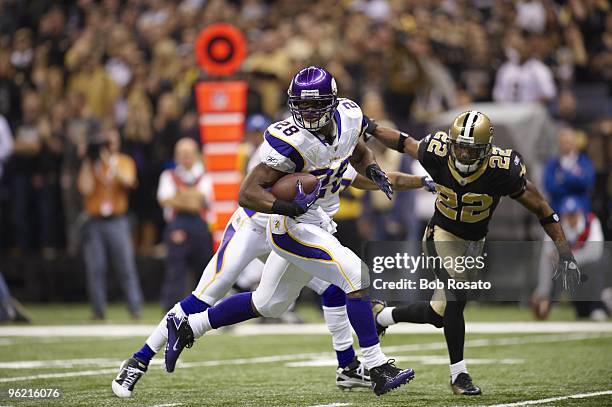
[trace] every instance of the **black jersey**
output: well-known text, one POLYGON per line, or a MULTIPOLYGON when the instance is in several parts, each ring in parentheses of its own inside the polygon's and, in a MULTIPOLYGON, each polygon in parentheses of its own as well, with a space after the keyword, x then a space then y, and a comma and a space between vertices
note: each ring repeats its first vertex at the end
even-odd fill
POLYGON ((520 154, 510 149, 504 150, 494 146, 490 157, 478 170, 471 174, 464 176, 456 169, 448 148, 446 133, 440 131, 423 139, 420 143, 418 150, 418 159, 436 183, 437 196, 432 223, 463 239, 470 240, 479 240, 486 236, 488 229, 488 223, 501 197, 507 195, 513 198, 519 197, 524 191, 526 187, 526 169, 520 154))

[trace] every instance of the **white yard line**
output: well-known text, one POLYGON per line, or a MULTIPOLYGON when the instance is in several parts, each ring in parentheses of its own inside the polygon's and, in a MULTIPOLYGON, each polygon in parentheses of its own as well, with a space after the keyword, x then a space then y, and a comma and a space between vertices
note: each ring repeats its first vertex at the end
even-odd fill
POLYGON ((24 376, 16 377, 0 378, 0 383, 23 381, 27 381, 41 379, 67 378, 69 377, 92 376, 110 374, 117 374, 117 368, 112 369, 106 369, 92 370, 72 372, 52 373, 24 376))
POLYGON ((612 390, 607 390, 605 391, 601 391, 589 393, 583 393, 565 396, 555 397, 543 399, 532 400, 528 400, 517 402, 505 404, 500 404, 490 405, 486 407, 512 407, 528 405, 533 405, 542 404, 565 400, 570 399, 578 399, 608 395, 612 395, 612 390))
MULTIPOLYGON (((448 356, 434 355, 412 356, 404 356, 398 357, 394 355, 395 362, 416 363, 426 365, 448 365, 448 356)), ((286 367, 295 367, 299 368, 304 367, 333 367, 337 366, 337 360, 334 358, 325 358, 321 359, 316 359, 284 363, 286 367)), ((512 359, 508 358, 504 359, 476 358, 467 358, 465 360, 468 365, 481 365, 494 364, 492 365, 509 364, 513 365, 524 363, 524 359, 512 359)))
POLYGON ((308 407, 335 407, 348 406, 352 404, 350 403, 342 403, 334 402, 336 403, 327 404, 323 404, 307 406, 308 407))
MULTIPOLYGON (((102 337, 106 338, 121 337, 147 337, 157 325, 138 325, 98 324, 96 325, 21 326, 8 326, 0 327, 0 337, 102 337)), ((466 333, 553 333, 588 332, 612 332, 612 322, 601 323, 595 322, 480 322, 466 323, 466 333)), ((310 335, 329 334, 325 324, 255 324, 251 323, 237 326, 231 330, 230 334, 238 336, 265 335, 310 335)), ((388 333, 405 334, 425 334, 437 333, 441 331, 432 326, 423 324, 398 324, 389 328, 388 333)), ((0 344, 6 339, 0 338, 0 344)))
POLYGON ((0 362, 0 369, 31 369, 52 368, 56 367, 67 368, 88 366, 105 367, 116 366, 117 362, 115 359, 91 358, 93 359, 75 359, 53 360, 36 360, 22 361, 0 362))
POLYGON ((159 404, 151 406, 149 407, 172 407, 184 405, 181 403, 169 403, 167 404, 159 404))
MULTIPOLYGON (((238 365, 308 360, 329 358, 333 355, 329 352, 321 352, 319 353, 309 353, 291 354, 220 360, 213 360, 198 362, 189 362, 183 363, 179 361, 179 368, 190 368, 229 365, 238 365)), ((466 347, 472 347, 516 345, 534 343, 541 343, 560 342, 589 339, 604 337, 610 337, 610 335, 600 334, 569 334, 565 335, 550 335, 485 339, 468 340, 465 344, 466 347)), ((84 371, 51 373, 24 376, 0 378, 0 383, 53 378, 61 378, 112 374, 117 372, 117 368, 111 369, 88 370, 84 371)), ((430 350, 446 349, 446 342, 413 344, 385 347, 384 350, 389 353, 397 353, 430 350)), ((158 360, 154 364, 158 365, 162 362, 158 360)), ((120 366, 120 361, 116 361, 116 366, 120 366)))

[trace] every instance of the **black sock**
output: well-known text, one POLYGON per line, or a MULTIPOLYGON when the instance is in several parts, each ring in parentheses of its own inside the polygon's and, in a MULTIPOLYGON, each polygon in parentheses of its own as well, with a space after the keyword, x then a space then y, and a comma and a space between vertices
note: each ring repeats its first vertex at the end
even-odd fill
POLYGON ((430 303, 422 301, 413 303, 400 307, 396 307, 392 312, 392 317, 395 322, 406 322, 423 324, 428 323, 433 325, 439 328, 443 326, 443 318, 436 313, 431 307, 430 303))
POLYGON ((465 324, 463 312, 466 302, 464 301, 451 301, 447 302, 443 319, 445 337, 447 344, 450 360, 450 364, 454 364, 463 360, 463 356, 465 335, 465 324))

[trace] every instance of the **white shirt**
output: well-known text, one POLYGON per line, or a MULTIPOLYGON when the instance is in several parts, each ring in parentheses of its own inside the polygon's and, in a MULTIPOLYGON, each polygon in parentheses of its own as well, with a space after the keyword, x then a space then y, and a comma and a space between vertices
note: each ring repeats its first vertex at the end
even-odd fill
POLYGON ((12 153, 13 149, 13 137, 8 123, 4 116, 0 115, 0 179, 2 176, 4 163, 12 153))
POLYGON ((497 73, 493 93, 493 98, 495 102, 510 103, 534 102, 543 99, 553 99, 556 95, 556 87, 551 69, 539 60, 532 58, 522 64, 511 61, 505 62, 500 68, 497 73))
POLYGON ((342 178, 348 167, 348 160, 357 144, 362 131, 362 112, 358 105, 348 99, 339 99, 339 104, 332 119, 335 127, 333 131, 335 135, 331 145, 309 131, 298 127, 292 117, 270 125, 264 135, 264 141, 260 149, 260 158, 263 163, 277 170, 289 173, 298 172, 308 172, 318 177, 322 183, 321 189, 323 194, 310 208, 305 214, 298 217, 297 222, 317 224, 321 227, 325 228, 332 223, 332 218, 339 208, 339 196, 342 178))
MULTIPOLYGON (((160 205, 164 201, 175 197, 178 191, 178 186, 172 174, 174 173, 185 185, 193 186, 194 183, 197 182, 197 190, 204 196, 205 204, 207 207, 213 199, 213 188, 211 178, 205 172, 202 163, 198 162, 189 169, 179 166, 172 170, 168 169, 163 171, 160 177, 157 193, 157 198, 160 205)), ((172 208, 166 206, 164 208, 164 217, 167 221, 171 220, 174 214, 172 208)))

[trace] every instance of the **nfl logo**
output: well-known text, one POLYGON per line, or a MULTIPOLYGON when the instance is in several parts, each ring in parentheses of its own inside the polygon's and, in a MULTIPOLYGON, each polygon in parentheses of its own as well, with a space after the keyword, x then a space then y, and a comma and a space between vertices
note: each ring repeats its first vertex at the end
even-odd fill
POLYGON ((212 93, 211 98, 211 102, 213 107, 218 110, 222 110, 226 108, 228 104, 229 100, 228 95, 223 91, 217 91, 212 93))

